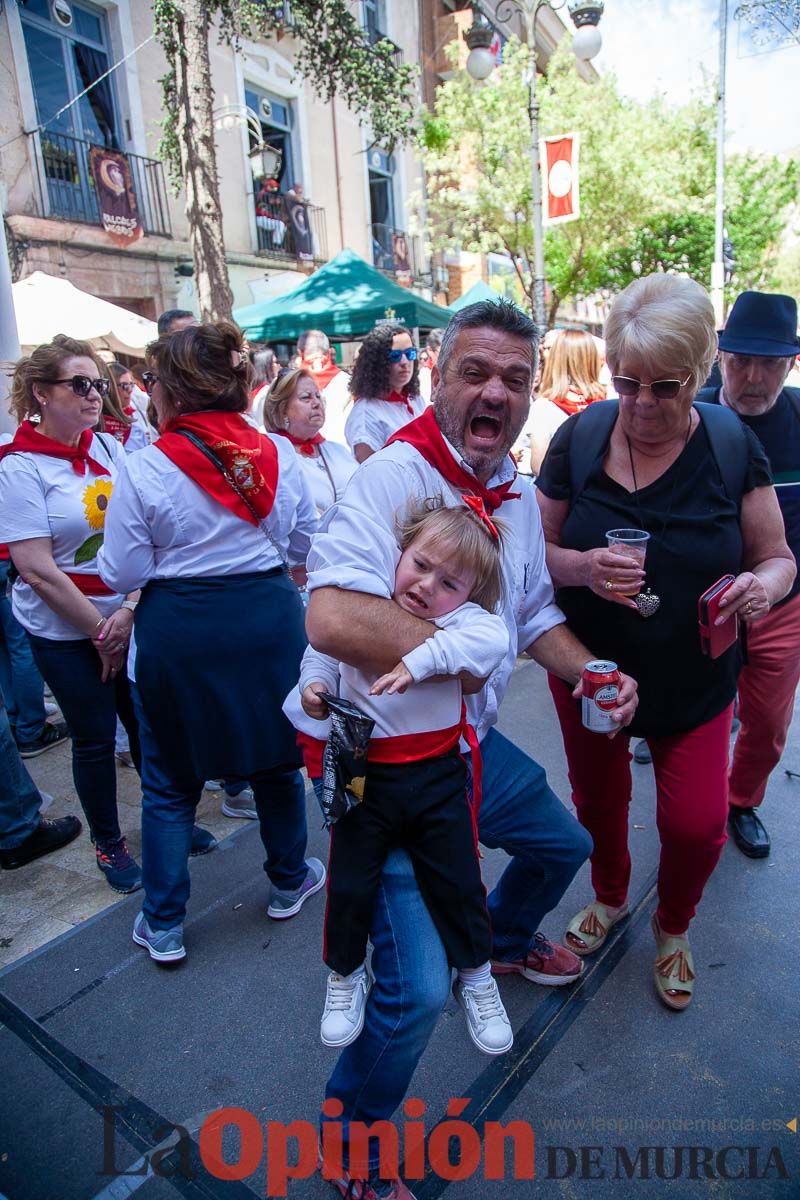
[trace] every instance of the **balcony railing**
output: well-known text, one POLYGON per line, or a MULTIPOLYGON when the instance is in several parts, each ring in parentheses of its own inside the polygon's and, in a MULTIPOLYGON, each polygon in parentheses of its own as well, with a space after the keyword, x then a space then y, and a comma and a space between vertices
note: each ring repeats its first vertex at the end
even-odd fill
POLYGON ((258 253, 277 259, 305 261, 320 264, 328 261, 327 235, 325 213, 322 207, 303 201, 293 201, 279 192, 259 196, 256 200, 256 221, 258 245, 258 253))
POLYGON ((387 42, 393 49, 393 60, 396 68, 403 64, 403 53, 400 47, 389 39, 385 32, 379 28, 374 7, 363 3, 364 18, 363 23, 367 41, 370 46, 374 46, 379 42, 387 42))
POLYGON ((385 224, 373 223, 370 227, 371 234, 373 263, 379 270, 396 278, 403 283, 419 278, 421 266, 418 244, 406 232, 385 224))
MULTIPOLYGON (((89 163, 90 143, 70 136, 46 130, 36 130, 30 136, 34 138, 39 215, 101 226, 101 218, 97 195, 89 163)), ((160 161, 126 153, 139 216, 145 234, 168 237, 172 235, 163 167, 160 161)))

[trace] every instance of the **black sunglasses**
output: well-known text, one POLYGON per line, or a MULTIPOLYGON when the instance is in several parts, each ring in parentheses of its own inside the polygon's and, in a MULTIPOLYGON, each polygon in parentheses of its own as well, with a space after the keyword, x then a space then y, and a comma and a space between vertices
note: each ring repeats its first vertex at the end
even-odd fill
POLYGON ((153 372, 145 371, 141 376, 144 388, 148 396, 152 396, 153 387, 160 377, 153 372))
POLYGON ((677 397, 681 388, 689 382, 691 375, 684 380, 674 379, 665 379, 653 381, 649 384, 644 384, 639 380, 630 377, 614 375, 611 380, 618 396, 626 398, 632 398, 637 397, 642 388, 648 388, 657 400, 668 400, 677 397))
POLYGON ((76 396, 85 397, 94 389, 102 399, 109 395, 110 381, 106 378, 93 379, 82 375, 76 375, 66 379, 50 379, 41 381, 47 383, 69 385, 76 396))

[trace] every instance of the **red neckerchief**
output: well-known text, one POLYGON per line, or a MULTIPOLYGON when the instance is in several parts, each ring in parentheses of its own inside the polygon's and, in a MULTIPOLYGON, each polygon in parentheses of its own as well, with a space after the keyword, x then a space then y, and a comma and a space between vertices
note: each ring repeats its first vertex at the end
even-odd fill
POLYGON ((298 448, 301 455, 310 457, 314 457, 314 447, 324 442, 325 438, 319 432, 312 437, 307 439, 297 438, 284 429, 276 431, 282 436, 287 438, 294 446, 298 448))
POLYGON ((341 373, 335 363, 328 361, 327 365, 319 369, 315 367, 308 360, 303 359, 301 365, 301 369, 305 370, 312 376, 320 391, 324 389, 337 375, 341 373))
MULTIPOLYGON (((123 421, 112 414, 103 413, 103 422, 105 431, 110 433, 117 440, 124 445, 129 438, 132 426, 132 421, 123 421)), ((132 416, 134 409, 131 407, 123 410, 126 416, 132 416)))
POLYGON ((462 493, 462 498, 464 502, 478 517, 488 530, 494 541, 499 541, 499 532, 497 527, 488 514, 484 505, 483 499, 479 496, 462 493))
POLYGON ((570 416, 583 411, 592 403, 596 400, 603 398, 599 395, 587 398, 577 391, 570 389, 565 397, 552 398, 552 402, 564 412, 570 416))
POLYGON ((404 404, 408 412, 413 416, 414 414, 414 409, 408 396, 403 392, 392 391, 387 395, 383 399, 391 403, 400 403, 404 404))
POLYGON ((249 425, 240 414, 220 411, 203 411, 179 416, 167 422, 155 446, 162 452, 209 495, 237 516, 256 526, 256 519, 218 469, 187 439, 176 431, 183 429, 189 431, 205 443, 224 464, 227 470, 262 519, 268 515, 273 507, 278 481, 278 452, 274 443, 249 425))
POLYGON ((456 487, 460 492, 480 497, 487 513, 491 515, 507 500, 519 498, 522 493, 509 491, 516 478, 516 468, 512 479, 492 489, 483 484, 473 475, 468 473, 452 455, 436 421, 433 408, 429 406, 422 415, 409 423, 390 437, 386 446, 401 440, 413 446, 429 464, 439 471, 446 481, 456 487))
POLYGON ((87 466, 94 475, 110 475, 111 471, 90 456, 89 451, 93 435, 89 428, 83 432, 76 446, 69 446, 38 433, 32 422, 25 420, 19 427, 12 442, 0 448, 0 461, 7 455, 15 453, 37 453, 70 461, 75 475, 85 476, 87 466))

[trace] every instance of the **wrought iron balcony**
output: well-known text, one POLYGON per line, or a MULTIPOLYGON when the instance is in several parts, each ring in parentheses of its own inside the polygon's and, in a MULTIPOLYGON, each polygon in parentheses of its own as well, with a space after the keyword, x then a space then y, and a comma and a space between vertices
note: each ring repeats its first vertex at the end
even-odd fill
POLYGON ((373 263, 380 270, 392 276, 404 284, 419 277, 421 266, 418 243, 405 232, 385 224, 375 223, 370 225, 373 263))
MULTIPOLYGON (((100 208, 89 161, 91 143, 49 130, 38 130, 29 135, 34 138, 37 192, 39 215, 101 226, 100 208)), ((172 235, 163 166, 160 161, 126 153, 139 216, 145 234, 168 237, 172 235)))
POLYGON ((396 68, 403 64, 403 50, 387 36, 384 31, 379 28, 375 6, 362 1, 363 13, 363 24, 367 42, 371 47, 380 42, 387 42, 393 49, 392 57, 396 68))
POLYGON ((320 264, 328 261, 327 235, 325 209, 305 201, 294 200, 276 191, 256 196, 256 220, 258 244, 257 252, 276 259, 304 261, 320 264))

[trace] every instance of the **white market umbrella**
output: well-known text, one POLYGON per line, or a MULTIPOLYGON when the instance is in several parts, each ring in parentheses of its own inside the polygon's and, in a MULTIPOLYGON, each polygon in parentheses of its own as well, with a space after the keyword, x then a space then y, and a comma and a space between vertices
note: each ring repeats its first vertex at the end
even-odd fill
POLYGON ((80 290, 67 280, 37 271, 11 286, 20 345, 24 353, 41 344, 49 342, 59 333, 91 343, 95 349, 103 349, 134 356, 142 356, 146 345, 158 337, 156 323, 107 301, 80 290))

